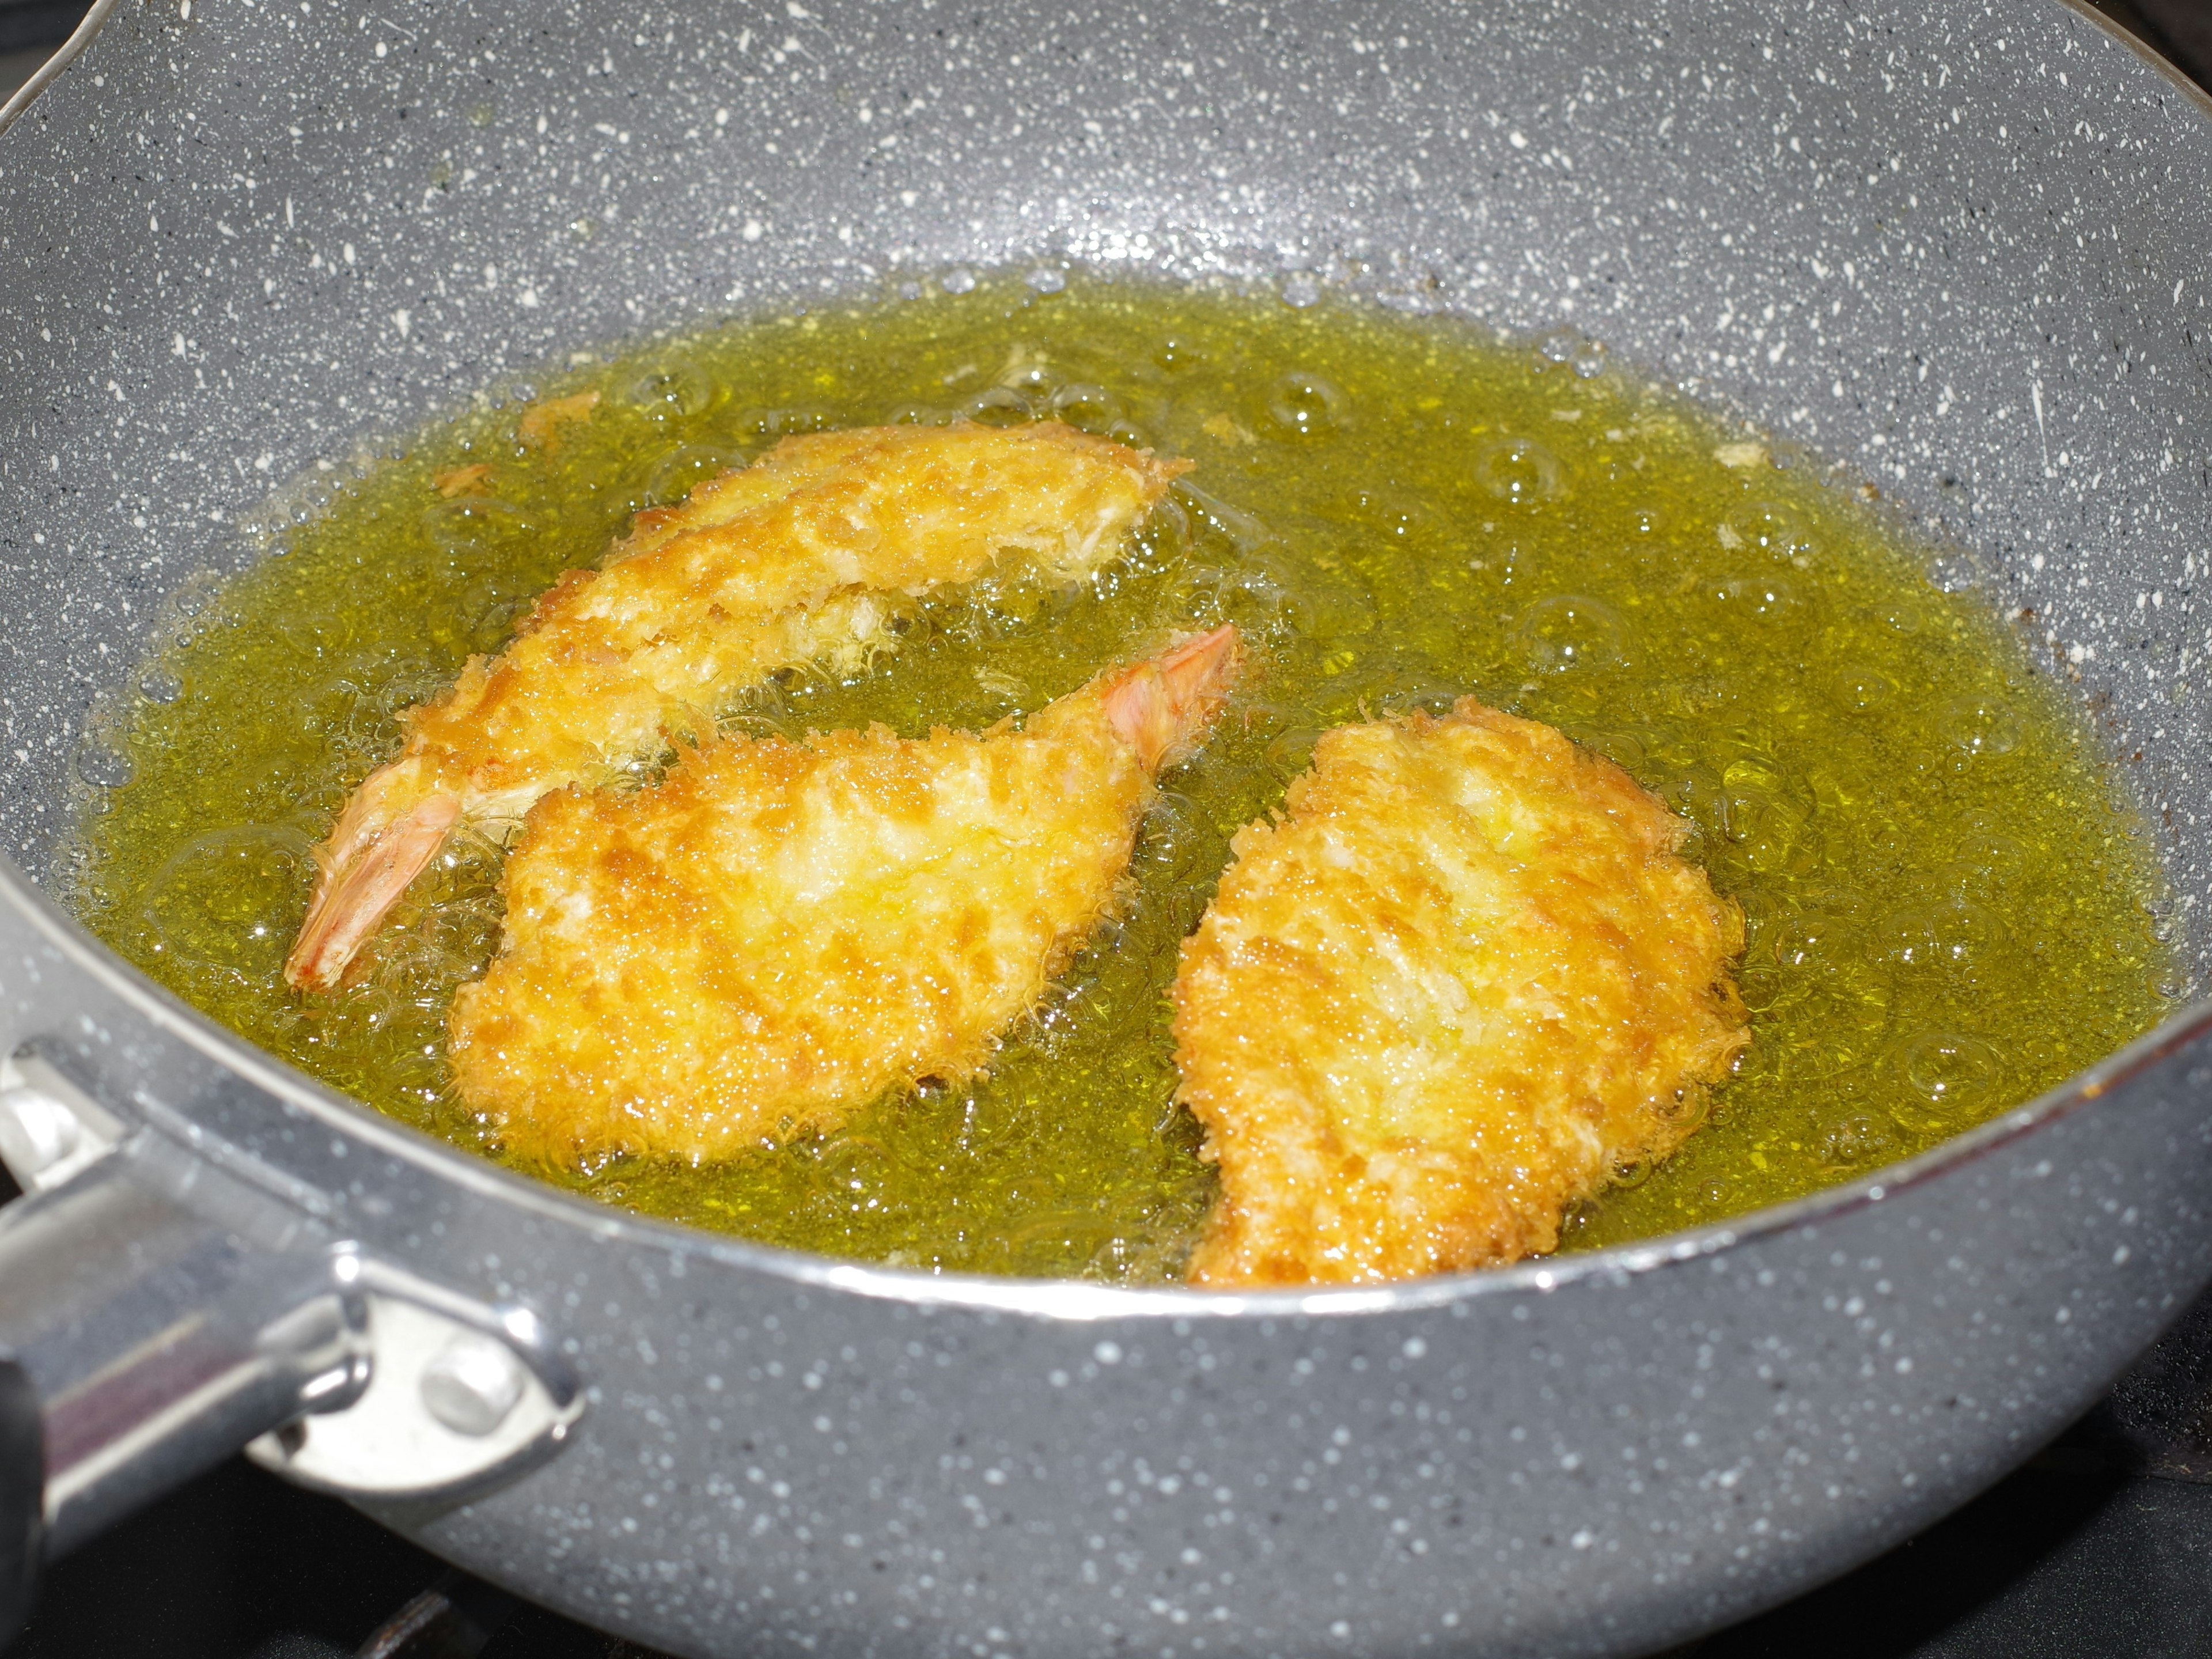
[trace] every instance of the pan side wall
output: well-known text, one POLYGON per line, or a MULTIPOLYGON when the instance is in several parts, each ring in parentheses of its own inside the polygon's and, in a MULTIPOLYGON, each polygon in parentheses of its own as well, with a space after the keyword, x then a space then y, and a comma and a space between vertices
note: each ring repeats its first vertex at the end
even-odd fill
POLYGON ((2115 1103, 1936 1188, 1694 1265, 1381 1316, 1107 1321, 1073 1325, 754 1295, 726 1298, 639 1259, 592 1273, 653 1334, 616 1336, 590 1359, 621 1416, 526 1491, 420 1528, 424 1542, 581 1616, 696 1655, 1159 1652, 1588 1655, 1648 1652, 1778 1601, 1909 1535, 2032 1451, 2096 1397, 2115 1363, 2183 1308, 2209 1268, 2202 1194, 2212 1170, 2202 1061, 2193 1080, 2175 1071, 2163 1103, 2115 1103))

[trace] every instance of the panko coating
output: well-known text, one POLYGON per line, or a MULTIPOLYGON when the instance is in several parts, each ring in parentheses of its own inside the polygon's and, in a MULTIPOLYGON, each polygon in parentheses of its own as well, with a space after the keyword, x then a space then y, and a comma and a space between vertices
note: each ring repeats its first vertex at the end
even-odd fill
POLYGON ((660 785, 635 793, 561 791, 535 807, 507 868, 503 946, 483 980, 460 990, 449 1018, 450 1051, 461 1098, 496 1122, 512 1152, 570 1164, 623 1152, 708 1159, 826 1127, 891 1088, 972 1077, 1118 897, 1158 770, 1204 737, 1239 665, 1237 634, 1226 627, 1095 680, 1015 726, 903 740, 881 726, 784 739, 726 739, 686 753, 660 785))
POLYGON ((861 428, 786 438, 751 465, 703 482, 678 506, 641 513, 599 569, 569 570, 543 596, 502 653, 471 659, 449 693, 410 712, 402 754, 362 781, 319 854, 322 876, 285 974, 295 988, 329 989, 455 824, 468 820, 508 830, 543 794, 568 786, 596 787, 678 739, 704 738, 736 696, 778 668, 823 662, 846 672, 898 642, 892 623, 901 604, 942 586, 1021 571, 1073 585, 1119 556, 1125 537, 1188 464, 1152 456, 1055 422, 1005 429, 971 424, 861 428))
POLYGON ((1509 1262, 1555 1247, 1565 1206, 1603 1186, 1615 1168, 1666 1157, 1701 1120, 1704 1092, 1724 1075, 1750 1036, 1730 970, 1744 941, 1741 910, 1678 853, 1688 829, 1613 763, 1579 749, 1557 730, 1465 700, 1443 719, 1418 714, 1329 731, 1276 818, 1241 829, 1215 901, 1183 949, 1173 998, 1182 1097, 1202 1124, 1220 1191, 1188 1272, 1197 1285, 1226 1287, 1388 1280, 1509 1262))

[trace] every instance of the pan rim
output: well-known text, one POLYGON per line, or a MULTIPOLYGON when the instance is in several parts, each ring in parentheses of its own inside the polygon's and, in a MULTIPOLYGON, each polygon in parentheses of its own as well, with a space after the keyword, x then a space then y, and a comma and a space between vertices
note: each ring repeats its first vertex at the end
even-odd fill
POLYGON ((2195 1002, 2069 1079, 1917 1156, 1778 1205, 1655 1238, 1505 1266, 1374 1285, 1216 1291, 1176 1285, 1124 1286, 1063 1279, 929 1273, 774 1246, 622 1211, 479 1158, 341 1093, 221 1025, 109 950, 9 860, 0 857, 0 895, 54 951, 158 1030, 270 1096, 434 1176, 611 1239, 720 1262, 806 1287, 932 1308, 1026 1316, 1067 1324, 1130 1318, 1308 1318, 1408 1311, 1499 1295, 1552 1293, 1589 1280, 1618 1284, 1673 1266, 1722 1256, 1762 1241, 1866 1210, 1977 1163, 2088 1107, 2172 1054, 2212 1036, 2212 996, 2195 1002))
MULTIPOLYGON (((794 1285, 931 1308, 1027 1316, 1063 1323, 1128 1318, 1308 1318, 1408 1311, 1496 1296, 1550 1293, 1589 1280, 1619 1284, 1668 1267, 1723 1256, 1767 1239, 1856 1212, 1927 1185, 2087 1108, 2134 1076, 2212 1033, 2212 997, 2179 1008, 2161 1024, 2057 1085, 1915 1157, 1797 1198, 1720 1222, 1583 1253, 1389 1284, 1240 1291, 1103 1285, 1076 1279, 933 1273, 790 1249, 627 1212, 507 1169, 376 1111, 252 1044, 167 990, 100 942, 12 861, 0 855, 0 899, 28 923, 35 936, 161 1031, 283 1104, 295 1107, 379 1151, 453 1184, 613 1240, 725 1264, 794 1285)), ((2089 23, 2182 94, 2201 115, 2212 120, 2212 95, 2147 43, 2083 0, 2055 0, 2058 8, 2089 23)), ((0 110, 0 135, 86 50, 120 1, 95 0, 76 31, 0 110)))

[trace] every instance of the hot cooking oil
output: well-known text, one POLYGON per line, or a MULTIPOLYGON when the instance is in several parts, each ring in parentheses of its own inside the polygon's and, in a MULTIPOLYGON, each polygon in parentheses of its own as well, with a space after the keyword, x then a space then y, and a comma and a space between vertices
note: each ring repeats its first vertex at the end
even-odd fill
POLYGON ((1009 279, 916 286, 872 302, 737 323, 631 352, 483 402, 349 481, 270 558, 191 600, 143 671, 122 741, 131 781, 103 792, 81 827, 74 899, 88 923, 127 957, 251 1040, 393 1116, 497 1159, 498 1137, 452 1096, 442 1025, 453 988, 482 972, 499 927, 499 848, 465 833, 409 895, 340 994, 298 998, 279 976, 313 883, 312 849, 357 781, 398 747, 401 710, 441 690, 471 653, 496 651, 532 598, 566 568, 593 562, 633 515, 793 433, 890 421, 1058 419, 1197 462, 1124 559, 1078 592, 988 580, 921 605, 898 651, 846 679, 787 675, 729 712, 732 728, 793 734, 879 720, 908 734, 1026 713, 1170 633, 1236 620, 1255 646, 1253 671, 1212 743, 1164 783, 1135 859, 1136 896, 976 1083, 879 1100, 836 1132, 700 1165, 636 1158, 530 1172, 629 1209, 793 1247, 942 1270, 1152 1280, 1175 1277, 1211 1194, 1194 1123, 1176 1107, 1165 990, 1241 824, 1273 809, 1328 726, 1466 695, 1556 725, 1626 768, 1694 826, 1687 851, 1746 911, 1752 1046, 1687 1148, 1659 1169, 1631 1169, 1570 1221, 1568 1249, 1648 1237, 1801 1194, 1926 1147, 2052 1084, 2154 1024, 2183 988, 2158 931, 2155 863, 2079 714, 1973 589, 1970 566, 1912 541, 1827 472, 1610 365, 1595 343, 1566 336, 1515 343, 1448 319, 1079 276, 1050 294, 1009 279))

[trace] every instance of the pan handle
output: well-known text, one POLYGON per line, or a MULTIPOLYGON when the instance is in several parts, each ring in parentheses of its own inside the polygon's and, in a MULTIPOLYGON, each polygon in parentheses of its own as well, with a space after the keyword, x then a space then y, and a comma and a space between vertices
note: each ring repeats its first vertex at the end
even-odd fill
POLYGON ((242 1449, 286 1477, 362 1500, 458 1503, 515 1477, 562 1445, 584 1408, 584 1395, 547 1330, 526 1309, 477 1304, 378 1260, 266 1184, 234 1151, 222 1160, 112 1114, 33 1049, 0 1063, 0 1156, 33 1192, 0 1209, 0 1647, 15 1629, 38 1561, 59 1556, 145 1502, 242 1449))
POLYGON ((143 1134, 56 1186, 0 1209, 0 1640, 28 1600, 32 1571, 167 1488, 209 1468, 258 1434, 313 1411, 340 1408, 362 1396, 371 1374, 365 1292, 337 1254, 276 1201, 194 1161, 174 1144, 143 1134))

